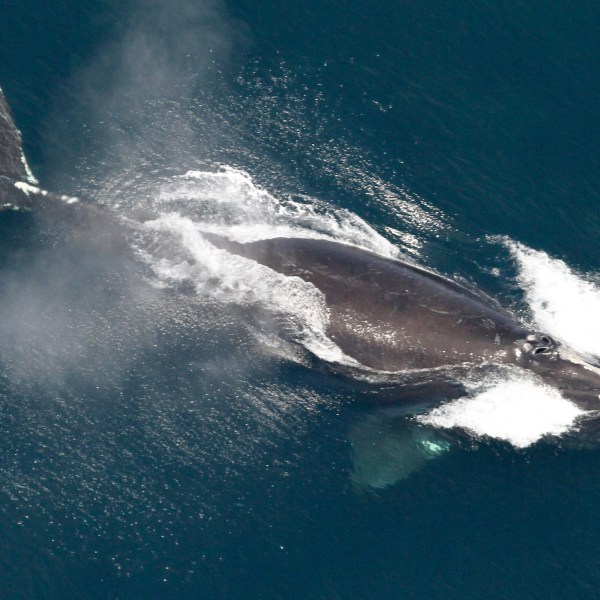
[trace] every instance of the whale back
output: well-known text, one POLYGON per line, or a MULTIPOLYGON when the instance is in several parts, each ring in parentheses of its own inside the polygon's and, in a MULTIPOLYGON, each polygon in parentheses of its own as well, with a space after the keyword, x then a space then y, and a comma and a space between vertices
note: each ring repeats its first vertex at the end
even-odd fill
POLYGON ((517 341, 525 339, 528 333, 510 314, 494 306, 483 297, 444 277, 412 265, 351 246, 325 240, 297 238, 278 238, 245 244, 219 241, 211 237, 212 241, 233 252, 250 258, 288 276, 296 276, 314 285, 324 294, 329 312, 328 334, 345 353, 367 367, 384 371, 396 371, 435 368, 470 363, 514 361, 517 341))

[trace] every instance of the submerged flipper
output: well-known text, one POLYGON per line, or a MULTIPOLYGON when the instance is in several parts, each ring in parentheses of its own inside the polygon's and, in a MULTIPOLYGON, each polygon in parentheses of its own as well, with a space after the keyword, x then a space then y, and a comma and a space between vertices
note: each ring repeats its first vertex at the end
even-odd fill
POLYGON ((36 183, 35 179, 32 174, 27 164, 22 148, 22 142, 20 133, 16 127, 10 113, 10 109, 0 88, 0 175, 15 181, 19 181, 31 183, 36 183))
POLYGON ((349 438, 352 449, 352 464, 351 479, 358 488, 365 489, 380 490, 406 479, 424 467, 432 460, 445 454, 451 450, 452 443, 449 437, 441 432, 424 427, 402 415, 391 414, 386 411, 377 411, 364 416, 353 425, 349 433, 349 438))

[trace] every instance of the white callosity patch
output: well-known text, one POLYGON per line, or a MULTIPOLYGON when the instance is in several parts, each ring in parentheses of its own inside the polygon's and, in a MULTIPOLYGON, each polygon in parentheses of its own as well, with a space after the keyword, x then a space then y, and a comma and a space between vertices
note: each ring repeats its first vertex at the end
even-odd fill
POLYGON ((423 415, 416 417, 419 422, 441 428, 462 428, 478 436, 486 436, 510 442, 515 447, 524 448, 536 442, 545 436, 559 436, 567 432, 575 426, 578 418, 586 413, 571 402, 565 399, 557 390, 546 385, 532 375, 516 370, 506 378, 486 381, 482 384, 473 384, 470 395, 434 409, 423 415))
POLYGON ((577 274, 562 260, 553 259, 544 252, 534 250, 508 240, 506 244, 519 268, 518 280, 524 291, 537 327, 552 335, 578 352, 589 357, 600 357, 600 288, 585 276, 577 274))

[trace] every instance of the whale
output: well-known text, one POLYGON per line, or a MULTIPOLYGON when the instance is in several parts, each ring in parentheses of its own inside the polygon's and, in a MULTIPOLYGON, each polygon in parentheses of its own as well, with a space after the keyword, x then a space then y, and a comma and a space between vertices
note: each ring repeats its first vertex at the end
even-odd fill
MULTIPOLYGON (((446 399, 467 394, 461 382, 468 373, 510 366, 532 372, 586 411, 596 411, 600 406, 600 367, 593 357, 583 357, 547 333, 530 328, 484 293, 416 264, 383 256, 361 248, 331 240, 299 237, 283 237, 241 243, 220 235, 205 233, 205 237, 217 247, 261 264, 285 276, 298 278, 315 287, 324 297, 329 317, 326 334, 350 360, 351 366, 330 365, 339 375, 361 381, 387 382, 395 393, 386 395, 396 401, 446 399)), ((90 234, 99 251, 128 251, 126 223, 108 209, 65 196, 48 192, 39 187, 28 166, 22 148, 22 140, 0 89, 0 209, 16 208, 38 212, 90 234)))
POLYGON ((600 368, 546 333, 531 329, 485 294, 417 265, 380 255, 354 246, 322 239, 300 238, 273 238, 244 244, 207 234, 210 240, 219 247, 258 262, 288 277, 297 277, 313 285, 323 293, 329 313, 328 335, 344 353, 374 373, 398 375, 400 380, 420 382, 427 380, 436 387, 461 378, 470 371, 506 365, 529 370, 547 380, 588 411, 600 407, 600 368))

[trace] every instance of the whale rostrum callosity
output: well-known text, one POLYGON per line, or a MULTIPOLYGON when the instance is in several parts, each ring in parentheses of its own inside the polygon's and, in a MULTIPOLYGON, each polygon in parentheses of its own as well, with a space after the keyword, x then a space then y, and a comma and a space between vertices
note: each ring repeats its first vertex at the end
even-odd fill
MULTIPOLYGON (((297 277, 315 286, 324 296, 329 315, 327 334, 343 353, 365 368, 365 372, 403 374, 397 381, 423 380, 423 373, 427 373, 427 380, 450 386, 454 376, 483 366, 512 365, 532 371, 585 410, 596 410, 600 405, 600 370, 543 332, 532 331, 485 296, 423 268, 342 243, 320 239, 302 238, 276 238, 242 244, 220 236, 206 234, 207 239, 216 246, 255 261, 289 277, 297 277)), ((126 229, 110 211, 63 196, 51 194, 36 187, 22 152, 20 135, 14 124, 4 97, 0 90, 0 208, 15 207, 41 211, 103 233, 112 249, 118 234, 113 222, 126 229)), ((122 233, 123 241, 127 236, 127 230, 122 233)))

